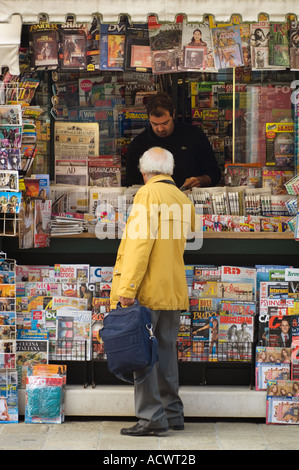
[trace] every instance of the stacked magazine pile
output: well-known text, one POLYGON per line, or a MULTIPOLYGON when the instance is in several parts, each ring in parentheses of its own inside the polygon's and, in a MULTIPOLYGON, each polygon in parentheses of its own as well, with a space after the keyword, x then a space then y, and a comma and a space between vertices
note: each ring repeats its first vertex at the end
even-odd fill
POLYGON ((25 421, 25 423, 45 423, 54 424, 63 423, 65 416, 65 397, 66 375, 66 365, 35 364, 28 368, 26 383, 25 421))
POLYGON ((64 235, 77 234, 81 234, 86 230, 87 224, 87 220, 81 218, 75 217, 71 214, 69 214, 64 216, 60 215, 53 215, 51 221, 51 236, 64 235))

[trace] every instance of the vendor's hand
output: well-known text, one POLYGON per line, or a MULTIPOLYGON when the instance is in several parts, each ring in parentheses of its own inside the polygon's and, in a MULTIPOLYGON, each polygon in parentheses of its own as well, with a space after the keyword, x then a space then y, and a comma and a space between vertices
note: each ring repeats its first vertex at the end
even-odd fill
POLYGON ((194 187, 199 187, 201 186, 200 181, 200 177, 191 177, 186 179, 183 185, 186 189, 190 189, 194 187))
POLYGON ((119 296, 119 301, 123 307, 127 307, 133 305, 135 301, 135 299, 123 297, 121 296, 119 296))

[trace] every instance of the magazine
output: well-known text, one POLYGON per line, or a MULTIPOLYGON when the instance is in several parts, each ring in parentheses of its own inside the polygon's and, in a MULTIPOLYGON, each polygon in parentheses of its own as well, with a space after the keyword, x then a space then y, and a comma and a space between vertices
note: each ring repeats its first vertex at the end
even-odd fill
POLYGON ((51 222, 51 210, 52 200, 41 201, 43 200, 35 200, 35 209, 34 232, 34 248, 48 247, 50 244, 51 222))
POLYGON ((254 315, 234 314, 228 314, 224 312, 221 312, 219 318, 219 343, 226 343, 225 348, 219 346, 219 354, 218 356, 219 360, 235 360, 250 361, 252 358, 252 347, 254 331, 254 315))
POLYGON ((217 312, 213 311, 206 311, 202 312, 199 311, 195 312, 191 312, 191 340, 192 344, 191 357, 191 361, 209 361, 218 360, 218 326, 219 316, 217 312))
POLYGON ((289 42, 290 47, 289 51, 290 57, 290 69, 293 70, 299 70, 299 25, 297 20, 294 19, 290 21, 290 35, 289 42))
POLYGON ((196 24, 183 21, 182 26, 182 46, 183 54, 179 69, 188 70, 199 70, 209 72, 216 72, 215 65, 213 47, 210 27, 208 23, 200 23, 196 24), (202 60, 198 60, 201 58, 202 56, 202 60))
POLYGON ((265 298, 261 298, 259 302, 258 328, 258 344, 266 346, 276 346, 269 344, 269 323, 270 315, 273 310, 278 314, 281 313, 282 315, 292 313, 294 306, 294 299, 290 298, 285 299, 273 298, 275 299, 265 298))
POLYGON ((289 289, 288 282, 263 281, 261 282, 260 283, 260 288, 259 297, 260 299, 271 298, 276 298, 285 299, 289 297, 289 289))
POLYGON ((243 282, 217 282, 217 293, 216 297, 226 299, 233 299, 247 301, 254 301, 254 288, 252 282, 241 283, 243 282))
POLYGON ((221 282, 230 282, 251 283, 252 285, 252 300, 256 300, 256 269, 247 267, 228 266, 224 265, 225 266, 221 266, 221 282))
POLYGON ((152 69, 154 74, 170 73, 177 72, 179 64, 181 49, 182 27, 182 23, 164 24, 158 24, 155 16, 148 17, 149 37, 150 46, 152 53, 152 69))
POLYGON ((291 122, 286 122, 280 123, 270 122, 272 123, 266 122, 266 165, 276 166, 278 170, 279 168, 286 169, 293 171, 294 163, 294 124, 291 122))
POLYGON ((66 366, 60 365, 47 364, 40 367, 34 366, 28 370, 26 381, 25 417, 25 423, 51 423, 55 424, 63 422, 65 417, 65 395, 66 373, 66 366))
POLYGON ((54 264, 54 276, 56 282, 66 282, 70 283, 83 282, 89 282, 89 265, 85 264, 54 264))
POLYGON ((36 333, 37 339, 33 339, 34 337, 34 331, 32 331, 31 339, 18 339, 16 343, 17 348, 16 351, 16 366, 18 374, 18 382, 19 388, 26 388, 26 380, 28 367, 29 367, 38 363, 47 364, 49 357, 49 344, 48 339, 42 340, 38 338, 38 334, 36 333))
POLYGON ((291 425, 298 424, 299 420, 299 396, 298 392, 299 386, 298 382, 290 380, 270 380, 267 385, 266 406, 266 424, 287 424, 291 425))
POLYGON ((117 187, 121 186, 121 171, 120 166, 109 165, 105 165, 101 159, 93 159, 88 161, 88 166, 89 186, 113 187, 117 187))
POLYGON ((19 240, 19 249, 28 249, 33 248, 34 244, 34 201, 32 200, 28 202, 22 201, 20 212, 20 219, 19 240))
POLYGON ((222 25, 220 26, 212 27, 211 30, 213 45, 215 61, 215 65, 216 69, 224 69, 228 68, 241 66, 244 64, 243 60, 242 45, 240 33, 240 29, 239 25, 222 25))
POLYGON ((18 423, 18 384, 17 371, 15 370, 11 371, 7 370, 0 370, 0 423, 18 423))
POLYGON ((266 390, 268 380, 290 380, 291 364, 291 348, 280 348, 256 346, 256 390, 266 390))
POLYGON ((57 312, 57 338, 55 351, 52 352, 52 358, 58 360, 59 358, 62 360, 74 360, 79 361, 90 360, 91 356, 91 315, 92 315, 91 311, 83 310, 74 310, 70 308, 60 308, 57 312))
POLYGON ((277 66, 290 67, 289 44, 289 28, 287 23, 274 23, 270 23, 269 48, 269 64, 277 66))

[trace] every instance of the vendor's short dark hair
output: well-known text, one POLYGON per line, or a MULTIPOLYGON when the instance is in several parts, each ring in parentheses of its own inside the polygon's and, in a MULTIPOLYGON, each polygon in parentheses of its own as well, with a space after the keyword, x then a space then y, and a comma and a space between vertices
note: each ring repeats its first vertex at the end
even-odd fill
POLYGON ((165 112, 165 111, 169 111, 169 115, 173 116, 175 109, 172 101, 170 97, 167 93, 163 92, 155 94, 147 101, 146 108, 148 116, 153 115, 157 117, 161 117, 165 112))

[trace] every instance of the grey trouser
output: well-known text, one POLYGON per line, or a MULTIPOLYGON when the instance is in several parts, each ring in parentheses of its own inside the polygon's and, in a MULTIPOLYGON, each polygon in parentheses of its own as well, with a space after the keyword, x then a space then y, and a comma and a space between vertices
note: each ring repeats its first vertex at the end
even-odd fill
POLYGON ((146 427, 153 428, 167 427, 169 425, 179 425, 184 423, 183 405, 178 393, 179 389, 178 366, 176 348, 176 344, 179 327, 180 311, 176 310, 156 310, 152 312, 152 321, 154 333, 158 342, 158 362, 151 372, 141 384, 134 384, 135 400, 135 412, 140 424, 146 427))

